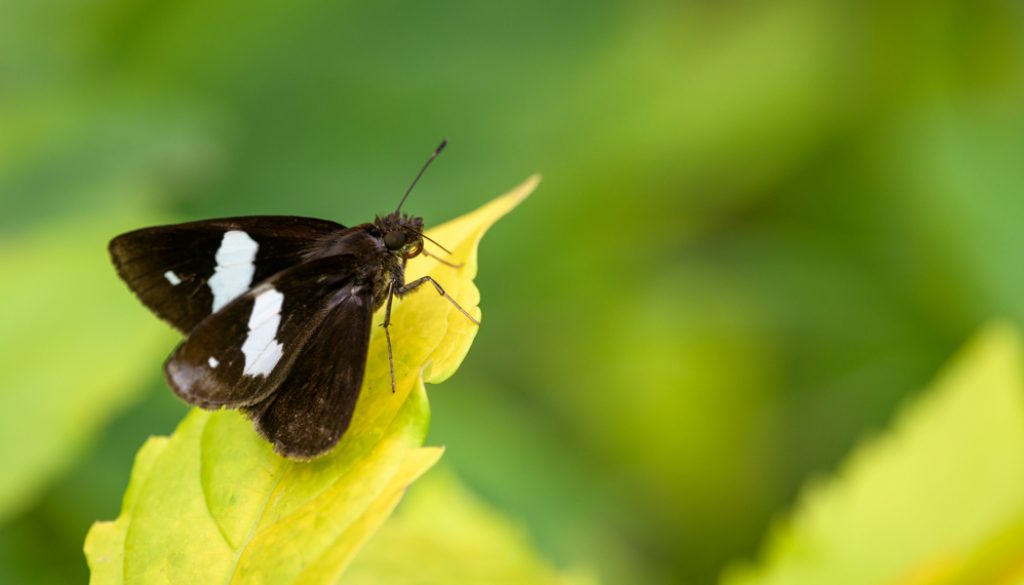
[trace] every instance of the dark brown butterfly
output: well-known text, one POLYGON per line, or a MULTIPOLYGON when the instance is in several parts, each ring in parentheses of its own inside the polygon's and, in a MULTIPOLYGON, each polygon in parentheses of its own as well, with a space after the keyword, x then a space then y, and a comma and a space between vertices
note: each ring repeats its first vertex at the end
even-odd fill
POLYGON ((384 324, 394 391, 394 368, 389 327, 393 297, 402 297, 428 282, 474 323, 478 323, 429 275, 406 284, 403 271, 408 260, 425 252, 422 219, 399 212, 413 187, 447 143, 443 141, 419 172, 393 213, 351 228, 326 220, 286 216, 255 216, 210 220, 141 229, 121 235, 110 241, 109 250, 119 275, 149 309, 187 336, 165 363, 165 375, 173 391, 186 402, 206 409, 237 408, 250 415, 258 432, 273 444, 276 451, 293 459, 311 459, 332 449, 349 425, 363 382, 373 311, 385 306, 384 324))

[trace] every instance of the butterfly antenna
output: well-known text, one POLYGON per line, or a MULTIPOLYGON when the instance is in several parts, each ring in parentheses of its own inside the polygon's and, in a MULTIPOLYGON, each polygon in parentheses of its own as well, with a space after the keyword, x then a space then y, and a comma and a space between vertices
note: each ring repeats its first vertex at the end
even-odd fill
POLYGON ((447 145, 447 141, 445 138, 427 160, 403 196, 395 212, 398 213, 407 198, 428 167, 447 145))

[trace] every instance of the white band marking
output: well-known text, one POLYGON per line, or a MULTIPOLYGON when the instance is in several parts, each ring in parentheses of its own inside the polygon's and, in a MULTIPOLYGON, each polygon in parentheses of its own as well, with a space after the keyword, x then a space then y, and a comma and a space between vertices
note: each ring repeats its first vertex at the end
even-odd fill
POLYGON ((208 363, 210 367, 214 369, 218 367, 219 363, 219 359, 218 361, 215 357, 209 357, 208 359, 208 363))
POLYGON ((259 245, 246 232, 237 230, 232 230, 225 233, 220 246, 215 255, 216 264, 215 271, 208 281, 213 298, 212 313, 216 311, 249 289, 255 272, 255 267, 254 263, 259 245))
POLYGON ((181 279, 172 271, 168 270, 164 274, 165 279, 173 286, 176 286, 181 283, 181 279))
POLYGON ((249 331, 241 349, 245 357, 244 375, 255 376, 268 376, 282 356, 283 346, 275 339, 281 320, 280 314, 284 295, 271 286, 257 295, 248 323, 249 331))

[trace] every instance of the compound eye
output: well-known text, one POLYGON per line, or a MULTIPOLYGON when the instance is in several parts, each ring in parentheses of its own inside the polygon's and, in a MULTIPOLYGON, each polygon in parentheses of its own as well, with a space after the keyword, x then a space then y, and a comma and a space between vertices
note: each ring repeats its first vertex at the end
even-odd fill
POLYGON ((389 250, 398 250, 405 246, 407 239, 407 234, 403 231, 392 231, 386 233, 384 236, 384 243, 389 250))

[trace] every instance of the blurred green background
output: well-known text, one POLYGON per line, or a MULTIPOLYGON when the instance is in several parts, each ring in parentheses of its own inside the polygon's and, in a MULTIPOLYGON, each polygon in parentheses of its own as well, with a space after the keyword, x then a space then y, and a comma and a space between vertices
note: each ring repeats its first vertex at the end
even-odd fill
POLYGON ((133 299, 104 260, 107 238, 145 224, 231 215, 275 213, 324 217, 351 225, 391 209, 425 157, 443 136, 451 145, 406 204, 430 225, 463 214, 539 171, 545 178, 536 194, 492 231, 482 244, 480 277, 485 325, 458 376, 430 391, 433 416, 430 443, 448 446, 444 462, 480 496, 523 524, 544 555, 558 566, 589 566, 607 583, 713 583, 729 561, 752 557, 767 530, 790 506, 804 480, 826 473, 862 438, 882 428, 977 325, 991 317, 1024 318, 1024 168, 1024 8, 1011 0, 583 2, 423 2, 12 0, 0 3, 0 267, 3 271, 0 364, 0 457, 13 471, 0 491, 0 583, 72 583, 87 579, 81 543, 91 521, 116 517, 134 454, 148 435, 170 433, 187 409, 164 387, 159 365, 176 338, 133 299))

